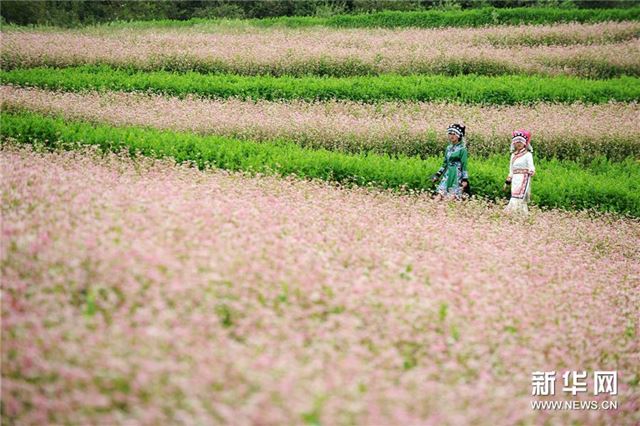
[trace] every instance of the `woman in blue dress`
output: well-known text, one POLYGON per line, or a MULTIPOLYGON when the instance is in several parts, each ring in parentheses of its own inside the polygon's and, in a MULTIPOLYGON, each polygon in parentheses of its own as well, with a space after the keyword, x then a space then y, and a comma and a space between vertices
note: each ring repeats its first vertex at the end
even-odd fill
POLYGON ((454 123, 449 126, 447 131, 450 142, 445 149, 443 165, 432 177, 433 182, 440 180, 437 188, 437 192, 440 198, 448 198, 461 199, 464 194, 469 194, 468 171, 467 173, 468 153, 464 139, 465 131, 465 126, 460 124, 454 123))

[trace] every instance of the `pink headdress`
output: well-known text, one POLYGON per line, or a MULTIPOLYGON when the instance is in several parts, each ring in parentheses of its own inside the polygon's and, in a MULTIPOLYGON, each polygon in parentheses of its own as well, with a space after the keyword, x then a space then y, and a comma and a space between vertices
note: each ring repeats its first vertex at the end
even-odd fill
POLYGON ((514 131, 512 134, 511 147, 511 152, 515 151, 514 144, 517 142, 522 142, 525 146, 528 151, 532 152, 531 139, 531 134, 529 131, 522 129, 514 131))

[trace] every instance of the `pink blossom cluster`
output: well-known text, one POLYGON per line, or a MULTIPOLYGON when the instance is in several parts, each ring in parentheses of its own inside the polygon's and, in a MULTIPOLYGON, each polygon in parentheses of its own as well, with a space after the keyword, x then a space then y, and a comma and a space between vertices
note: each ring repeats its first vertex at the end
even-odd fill
POLYGON ((472 29, 462 37, 468 36, 473 38, 475 44, 480 45, 490 44, 498 47, 538 45, 584 45, 613 43, 633 40, 640 36, 640 27, 636 22, 606 22, 591 24, 570 23, 549 25, 521 25, 516 27, 510 26, 501 26, 472 29))
POLYGON ((413 145, 433 134, 444 140, 446 127, 452 122, 463 122, 468 126, 470 140, 483 145, 471 144, 471 149, 499 152, 501 148, 508 149, 511 131, 524 126, 533 132, 536 142, 549 141, 555 145, 589 142, 590 149, 614 139, 640 139, 640 109, 636 103, 611 103, 598 105, 538 103, 532 106, 476 106, 451 103, 387 102, 374 105, 348 101, 307 102, 296 100, 284 102, 230 100, 208 100, 191 97, 184 99, 137 93, 102 92, 69 93, 0 85, 0 97, 5 108, 24 108, 43 113, 61 114, 68 118, 110 123, 116 125, 138 125, 208 134, 216 134, 258 140, 285 138, 302 144, 333 149, 352 150, 356 148, 377 149, 391 145, 401 152, 411 152, 413 145))
POLYGON ((553 74, 581 74, 576 67, 586 60, 627 68, 637 67, 640 56, 640 39, 634 36, 640 29, 638 22, 592 24, 566 24, 547 26, 496 27, 477 29, 334 29, 318 27, 294 29, 245 27, 241 28, 217 27, 209 30, 197 29, 112 30, 108 32, 74 31, 3 31, 2 36, 2 55, 4 63, 25 67, 43 65, 66 66, 84 64, 108 63, 116 66, 131 65, 143 69, 159 68, 168 63, 186 69, 217 64, 229 71, 244 74, 271 72, 291 73, 308 71, 324 60, 335 65, 357 61, 377 72, 417 73, 422 72, 437 72, 449 62, 463 63, 478 62, 501 65, 514 72, 553 74), (517 36, 531 40, 560 37, 557 45, 517 45, 517 36))
MULTIPOLYGON (((5 142, 1 153, 2 241, 2 416, 22 425, 63 424, 425 424, 634 424, 640 421, 639 365, 640 271, 640 222, 611 216, 535 210, 526 221, 503 216, 502 207, 481 202, 437 203, 423 194, 403 195, 363 188, 339 188, 322 182, 197 170, 187 165, 107 154, 92 150, 40 153, 5 142), (618 410, 532 411, 532 371, 618 370, 618 410)), ((597 400, 609 397, 560 393, 555 398, 597 400)))

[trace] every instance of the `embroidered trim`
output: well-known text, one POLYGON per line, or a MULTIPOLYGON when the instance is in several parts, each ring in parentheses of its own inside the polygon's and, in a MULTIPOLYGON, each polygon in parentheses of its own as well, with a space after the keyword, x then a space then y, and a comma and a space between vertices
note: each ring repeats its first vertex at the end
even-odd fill
POLYGON ((526 149, 522 149, 521 151, 514 153, 514 155, 511 161, 512 166, 514 162, 518 159, 525 155, 527 152, 527 150, 526 149))
POLYGON ((522 181, 521 185, 516 189, 514 190, 512 186, 512 195, 511 193, 512 198, 520 199, 524 199, 527 193, 528 187, 529 187, 530 177, 528 174, 525 174, 522 181))

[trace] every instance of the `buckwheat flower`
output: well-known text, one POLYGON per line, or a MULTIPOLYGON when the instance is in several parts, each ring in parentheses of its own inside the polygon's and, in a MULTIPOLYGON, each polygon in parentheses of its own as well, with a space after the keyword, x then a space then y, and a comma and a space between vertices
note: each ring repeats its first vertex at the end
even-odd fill
POLYGON ((4 414, 19 424, 222 423, 427 424, 568 423, 633 423, 638 408, 635 387, 639 342, 634 336, 640 302, 639 221, 580 212, 534 210, 526 223, 501 215, 501 206, 476 200, 449 206, 433 202, 423 194, 405 195, 376 189, 340 187, 323 182, 207 170, 156 160, 88 149, 42 153, 6 142, 0 152, 2 212, 2 369, 4 414), (530 411, 532 371, 618 370, 618 411, 530 411), (518 240, 521 255, 505 259, 512 240, 518 240))

